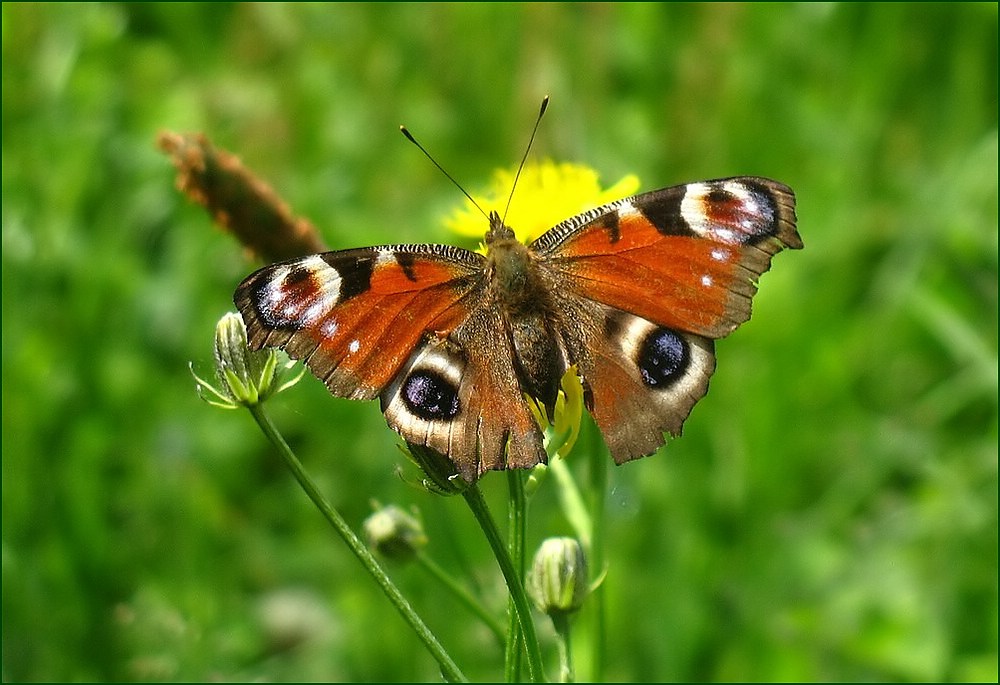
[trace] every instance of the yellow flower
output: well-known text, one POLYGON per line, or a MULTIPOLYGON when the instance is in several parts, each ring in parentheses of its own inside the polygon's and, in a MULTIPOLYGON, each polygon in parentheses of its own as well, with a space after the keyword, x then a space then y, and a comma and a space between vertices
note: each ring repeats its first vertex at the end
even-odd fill
POLYGON ((557 397, 553 422, 551 426, 545 415, 545 410, 537 400, 526 394, 525 398, 537 422, 544 434, 545 448, 550 458, 558 457, 565 458, 574 446, 579 434, 584 404, 583 399, 583 388, 575 363, 566 371, 561 380, 561 387, 557 397))
MULTIPOLYGON (((627 175, 609 188, 602 190, 595 170, 578 164, 543 161, 525 165, 518 180, 505 223, 513 229, 519 240, 530 242, 561 221, 592 208, 633 194, 639 189, 639 179, 634 175, 627 175)), ((495 172, 488 191, 472 196, 486 214, 495 209, 502 216, 514 182, 516 169, 502 169, 495 172)), ((463 206, 446 219, 446 225, 450 230, 463 235, 480 237, 485 234, 487 226, 483 213, 467 200, 463 206)))

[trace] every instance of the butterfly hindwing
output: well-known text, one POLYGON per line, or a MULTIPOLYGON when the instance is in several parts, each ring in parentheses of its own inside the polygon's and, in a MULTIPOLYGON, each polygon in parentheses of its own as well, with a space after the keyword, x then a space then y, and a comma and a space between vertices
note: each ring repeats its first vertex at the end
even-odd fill
POLYGON ((597 305, 591 309, 601 317, 601 329, 585 341, 586 351, 577 361, 585 385, 588 409, 601 431, 616 464, 651 454, 665 443, 663 434, 679 435, 683 424, 694 405, 707 391, 709 379, 715 368, 714 341, 710 338, 660 326, 640 317, 608 307, 597 305))
POLYGON ((541 432, 524 398, 513 367, 513 361, 504 334, 504 323, 497 309, 485 304, 469 313, 470 317, 447 339, 427 338, 414 351, 409 361, 382 395, 382 408, 389 423, 410 442, 427 447, 449 457, 460 475, 471 482, 488 470, 529 467, 545 460, 541 432))

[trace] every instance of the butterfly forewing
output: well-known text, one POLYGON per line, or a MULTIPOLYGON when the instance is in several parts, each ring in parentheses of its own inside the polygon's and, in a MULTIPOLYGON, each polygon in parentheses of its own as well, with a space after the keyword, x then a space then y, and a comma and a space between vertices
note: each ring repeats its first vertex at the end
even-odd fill
POLYGON ((275 346, 285 349, 292 358, 303 360, 335 395, 357 399, 373 399, 390 382, 427 330, 446 336, 468 316, 464 300, 483 288, 478 276, 482 266, 482 256, 456 248, 412 245, 380 247, 325 253, 271 265, 252 274, 238 287, 234 299, 246 322, 251 347, 275 346))
POLYGON ((784 247, 802 247, 795 228, 794 201, 790 190, 782 184, 759 178, 730 178, 667 188, 612 203, 565 222, 540 237, 532 247, 545 257, 546 264, 558 273, 563 286, 582 296, 637 315, 664 326, 714 338, 723 337, 750 317, 750 301, 756 290, 757 277, 769 268, 771 256, 784 247))

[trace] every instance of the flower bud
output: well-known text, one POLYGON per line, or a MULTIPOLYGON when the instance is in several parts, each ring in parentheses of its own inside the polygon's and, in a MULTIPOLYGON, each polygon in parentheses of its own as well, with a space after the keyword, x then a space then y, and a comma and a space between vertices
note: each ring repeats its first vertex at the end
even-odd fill
POLYGON ((549 615, 573 613, 580 608, 589 591, 587 562, 582 547, 576 539, 568 537, 547 538, 536 553, 527 581, 528 589, 539 609, 549 615))
POLYGON ((298 382, 302 374, 281 385, 281 375, 292 363, 278 369, 278 352, 273 349, 251 350, 248 345, 246 327, 240 315, 231 312, 224 315, 216 325, 214 351, 216 376, 219 383, 218 388, 194 374, 199 394, 209 403, 219 407, 230 408, 254 405, 298 382))
POLYGON ((420 520, 393 505, 378 509, 364 521, 363 527, 370 547, 386 558, 401 561, 409 561, 428 542, 420 520))
POLYGON ((237 314, 230 312, 222 317, 216 327, 214 352, 217 375, 224 389, 228 389, 233 399, 242 404, 255 404, 259 399, 261 386, 269 385, 274 365, 271 359, 275 353, 271 350, 253 351, 249 349, 245 325, 242 318, 237 314), (272 369, 271 374, 262 377, 262 373, 269 362, 272 369))

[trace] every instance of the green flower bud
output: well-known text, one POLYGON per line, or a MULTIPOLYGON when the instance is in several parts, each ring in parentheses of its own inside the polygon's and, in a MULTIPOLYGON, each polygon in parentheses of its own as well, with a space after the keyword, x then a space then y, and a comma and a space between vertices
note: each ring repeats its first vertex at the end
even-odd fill
POLYGON ((222 317, 216 327, 214 352, 217 376, 222 385, 236 402, 242 404, 254 404, 258 402, 262 391, 270 385, 273 379, 276 357, 276 353, 271 349, 256 351, 249 350, 246 329, 242 317, 231 312, 222 317))
POLYGON ((370 547, 383 556, 391 560, 407 561, 413 558, 419 550, 428 542, 420 521, 396 506, 391 505, 379 509, 364 521, 363 528, 370 547))
POLYGON ((539 609, 548 615, 567 614, 574 612, 580 608, 589 591, 588 570, 583 548, 576 539, 567 537, 547 538, 536 553, 527 581, 528 589, 539 609))
POLYGON ((226 313, 216 325, 214 351, 216 376, 219 384, 218 388, 204 380, 192 371, 197 383, 198 392, 208 403, 225 408, 255 405, 293 385, 302 377, 302 373, 285 383, 281 383, 283 374, 294 362, 290 362, 282 368, 278 369, 278 352, 273 349, 251 350, 248 345, 246 328, 242 318, 236 313, 226 313))

